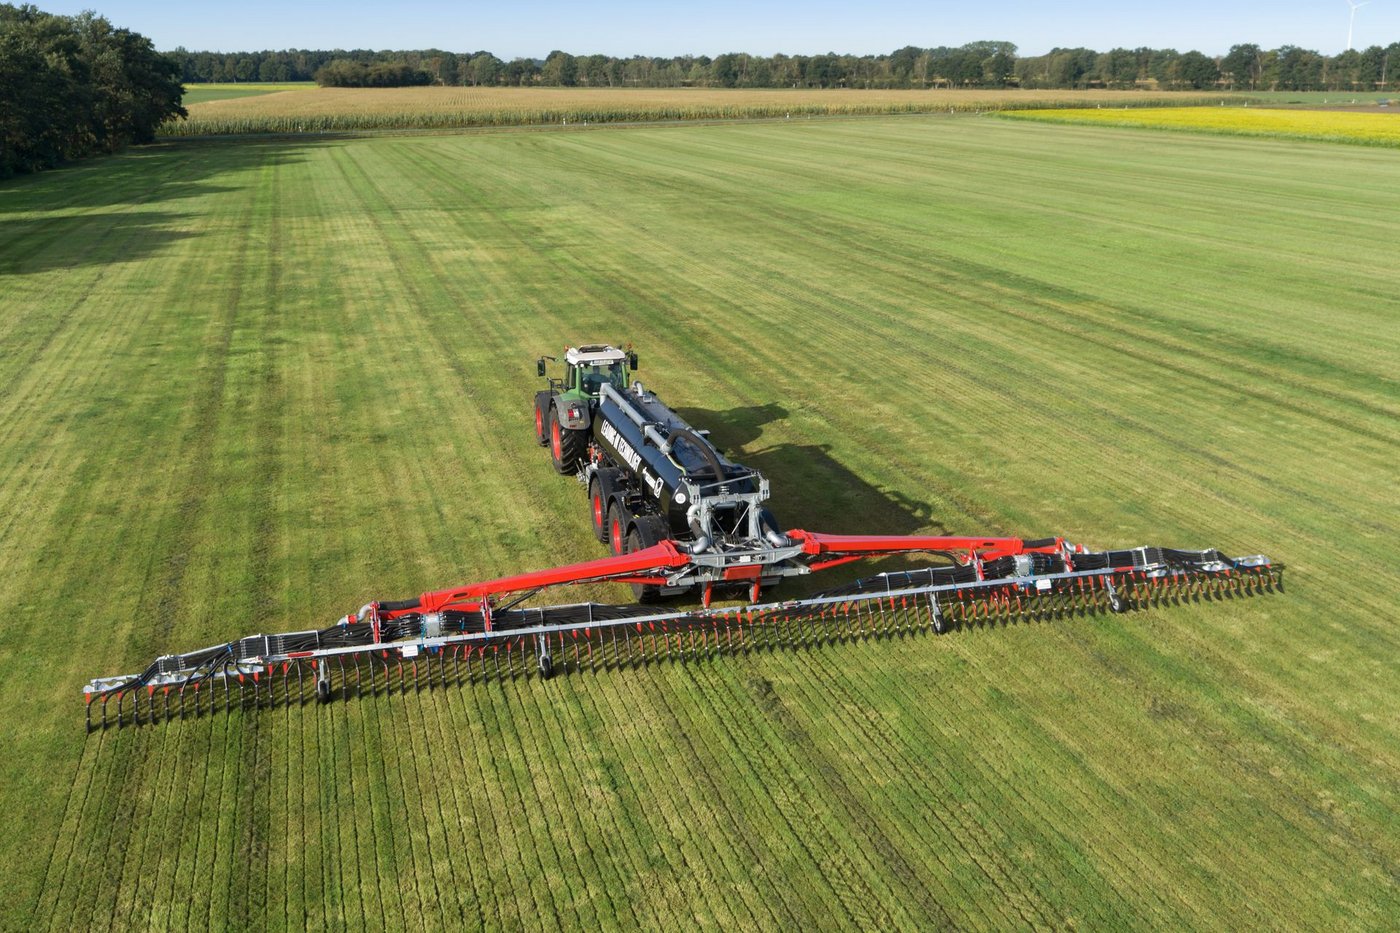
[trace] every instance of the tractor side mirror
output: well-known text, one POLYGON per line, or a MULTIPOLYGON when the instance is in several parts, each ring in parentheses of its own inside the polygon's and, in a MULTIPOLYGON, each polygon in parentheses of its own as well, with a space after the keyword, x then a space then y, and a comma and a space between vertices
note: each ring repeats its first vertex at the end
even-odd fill
POLYGON ((537 375, 543 378, 546 374, 546 364, 544 358, 537 359, 537 375))
POLYGON ((638 369, 638 356, 635 351, 631 351, 627 354, 627 358, 630 370, 635 371, 638 369))

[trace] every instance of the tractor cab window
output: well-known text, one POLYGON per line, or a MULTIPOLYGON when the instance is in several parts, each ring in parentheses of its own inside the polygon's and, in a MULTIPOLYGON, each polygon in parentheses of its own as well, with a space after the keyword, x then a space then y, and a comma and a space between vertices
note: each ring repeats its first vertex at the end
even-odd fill
POLYGON ((579 367, 582 378, 582 384, 580 388, 589 395, 597 396, 605 382, 620 391, 625 390, 627 377, 624 363, 620 360, 605 364, 595 364, 579 367))

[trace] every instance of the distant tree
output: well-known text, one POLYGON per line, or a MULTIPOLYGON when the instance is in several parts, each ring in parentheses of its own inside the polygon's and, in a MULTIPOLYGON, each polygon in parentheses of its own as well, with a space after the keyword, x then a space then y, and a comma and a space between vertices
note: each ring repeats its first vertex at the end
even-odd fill
POLYGON ((1177 80, 1177 64, 1180 54, 1174 49, 1151 50, 1148 60, 1147 69, 1148 76, 1157 82, 1160 87, 1174 87, 1177 80))
POLYGON ((0 4, 0 177, 47 168, 61 162, 152 140, 159 125, 167 119, 184 116, 180 63, 155 51, 149 39, 128 30, 115 28, 109 21, 90 12, 71 17, 47 14, 34 7, 0 4))
POLYGON ((1179 58, 1176 64, 1176 70, 1179 86, 1192 89, 1203 89, 1215 86, 1220 76, 1220 70, 1214 60, 1197 51, 1188 51, 1179 58))
POLYGON ((544 84, 554 86, 576 86, 578 79, 578 63, 575 56, 561 51, 555 50, 548 55, 540 72, 540 81, 544 84))
POLYGON ((382 62, 367 64, 355 60, 342 58, 330 61, 315 72, 315 81, 323 87, 390 87, 421 86, 434 82, 434 76, 423 69, 414 67, 406 62, 382 62))
POLYGON ((1251 90, 1256 90, 1262 73, 1263 63, 1261 48, 1256 44, 1240 44, 1232 47, 1222 60, 1220 66, 1223 73, 1229 76, 1231 89, 1246 86, 1251 90))
POLYGON ((1079 88, 1087 86, 1096 76, 1097 54, 1086 48, 1064 49, 1057 49, 1051 51, 1047 65, 1047 79, 1051 86, 1061 88, 1079 88))
POLYGON ((505 67, 506 83, 512 86, 524 86, 533 84, 538 81, 541 70, 539 64, 533 60, 522 58, 515 58, 505 67))
POLYGON ((1323 81, 1323 59, 1317 52, 1293 46, 1284 46, 1277 50, 1277 88, 1281 90, 1305 91, 1322 89, 1323 81))
POLYGON ((1014 53, 999 49, 984 61, 985 79, 987 83, 994 87, 1005 87, 1015 75, 1015 58, 1014 53))
POLYGON ((488 52, 479 52, 468 59, 464 59, 461 68, 464 72, 462 83, 477 86, 491 86, 497 84, 501 79, 504 72, 504 63, 494 55, 488 52))
POLYGON ((1096 64, 1098 73, 1105 84, 1110 88, 1129 89, 1134 88, 1140 76, 1140 67, 1139 58, 1136 52, 1123 48, 1116 48, 1098 57, 1096 64))

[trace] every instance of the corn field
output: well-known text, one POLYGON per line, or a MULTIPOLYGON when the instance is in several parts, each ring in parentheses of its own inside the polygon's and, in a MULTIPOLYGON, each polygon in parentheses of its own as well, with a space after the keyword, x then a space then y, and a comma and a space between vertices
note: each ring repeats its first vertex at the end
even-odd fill
POLYGON ((1132 91, 795 90, 499 88, 426 87, 381 89, 309 88, 192 103, 187 120, 164 124, 162 136, 186 136, 313 133, 614 123, 759 119, 805 119, 817 117, 967 112, 1029 108, 1142 107, 1186 106, 1218 103, 1220 97, 1132 91))

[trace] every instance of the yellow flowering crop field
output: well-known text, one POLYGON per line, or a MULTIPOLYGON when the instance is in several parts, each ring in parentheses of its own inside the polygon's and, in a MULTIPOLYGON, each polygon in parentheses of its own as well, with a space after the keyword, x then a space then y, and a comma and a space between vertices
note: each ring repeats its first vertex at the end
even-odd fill
POLYGON ((1400 146, 1400 110, 1377 108, 1376 112, 1334 111, 1300 109, 1222 107, 1180 107, 1140 109, 1023 110, 1004 114, 1011 117, 1060 123, 1108 125, 1241 135, 1251 135, 1384 146, 1400 146))

